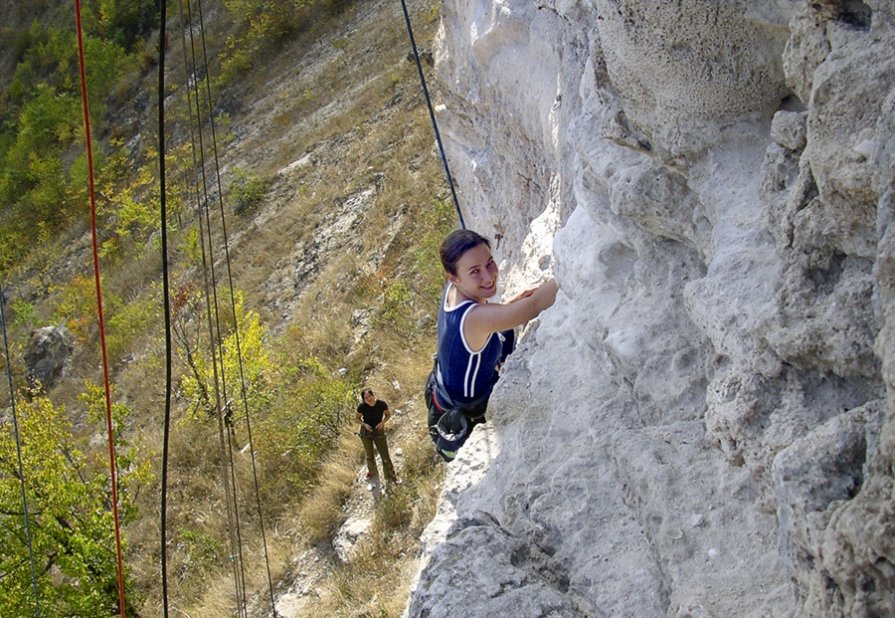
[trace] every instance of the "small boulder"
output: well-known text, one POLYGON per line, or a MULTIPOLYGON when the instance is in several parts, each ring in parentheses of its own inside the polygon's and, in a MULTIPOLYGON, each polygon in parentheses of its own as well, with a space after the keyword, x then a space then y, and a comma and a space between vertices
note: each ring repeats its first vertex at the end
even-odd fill
POLYGON ((49 326, 32 331, 24 352, 24 360, 29 379, 37 380, 46 388, 52 387, 64 373, 68 361, 74 349, 74 338, 65 326, 49 326))

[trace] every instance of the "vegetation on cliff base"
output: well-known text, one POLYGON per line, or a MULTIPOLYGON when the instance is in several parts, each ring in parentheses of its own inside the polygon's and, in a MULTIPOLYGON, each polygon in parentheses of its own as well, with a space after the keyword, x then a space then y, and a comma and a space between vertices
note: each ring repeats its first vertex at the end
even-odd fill
MULTIPOLYGON (((452 207, 443 200, 443 176, 431 151, 431 130, 419 97, 415 69, 404 60, 404 24, 393 15, 373 19, 349 37, 338 27, 369 5, 345 0, 232 0, 211 21, 214 88, 239 91, 242 80, 282 54, 299 54, 314 41, 330 38, 333 53, 370 63, 365 75, 338 59, 326 61, 326 83, 355 93, 351 99, 314 81, 295 83, 295 113, 312 113, 331 96, 349 101, 301 136, 316 162, 287 185, 273 172, 294 159, 292 151, 263 152, 227 152, 233 173, 223 179, 230 234, 244 238, 234 250, 234 306, 229 306, 230 289, 218 282, 220 334, 209 335, 201 265, 203 251, 220 250, 221 231, 215 226, 211 243, 200 234, 192 156, 183 108, 171 107, 172 134, 166 155, 175 343, 175 389, 170 468, 168 568, 171 600, 195 616, 219 616, 233 611, 231 596, 214 594, 231 586, 227 521, 222 505, 213 362, 219 362, 226 427, 238 452, 233 474, 244 495, 243 532, 247 555, 261 555, 258 511, 250 496, 253 465, 246 454, 250 418, 260 480, 261 510, 275 534, 268 532, 275 579, 288 573, 294 548, 330 538, 344 520, 344 504, 358 470, 360 450, 348 429, 358 385, 373 382, 393 404, 413 399, 429 365, 431 322, 425 318, 438 295, 437 243, 453 225, 452 207), (371 172, 385 178, 347 236, 285 317, 272 309, 267 283, 297 239, 308 238, 327 211, 370 182, 371 172), (289 231, 257 225, 271 209, 300 223, 289 231), (293 188, 298 198, 283 201, 293 188)), ((76 349, 62 383, 46 391, 17 390, 26 495, 33 519, 37 579, 44 615, 92 616, 115 611, 117 596, 93 282, 86 234, 86 162, 71 6, 43 2, 38 22, 16 9, 3 34, 12 43, 0 54, 10 73, 0 99, 0 262, 11 339, 12 369, 17 388, 26 383, 21 357, 30 329, 63 324, 75 335, 76 349)), ((104 308, 112 379, 129 614, 160 614, 158 509, 164 361, 158 229, 159 203, 157 153, 153 148, 154 0, 87 0, 82 3, 95 150, 104 308)), ((376 507, 374 527, 352 562, 334 569, 316 610, 321 615, 367 611, 396 616, 408 591, 389 574, 370 568, 372 555, 387 556, 393 567, 411 573, 414 548, 433 508, 438 477, 421 418, 408 418, 394 444, 404 449, 404 487, 376 507), (389 591, 374 599, 353 593, 350 581, 389 591)), ((3 417, 0 506, 4 528, 0 615, 31 615, 34 602, 10 414, 3 417)), ((422 1, 421 42, 432 36, 438 9, 422 1)), ((244 121, 252 102, 245 100, 220 117, 220 128, 244 121)), ((262 596, 266 584, 258 564, 251 566, 247 592, 262 596)), ((303 120, 282 110, 271 126, 288 127, 303 120)), ((172 101, 185 98, 179 86, 172 85, 172 101)))

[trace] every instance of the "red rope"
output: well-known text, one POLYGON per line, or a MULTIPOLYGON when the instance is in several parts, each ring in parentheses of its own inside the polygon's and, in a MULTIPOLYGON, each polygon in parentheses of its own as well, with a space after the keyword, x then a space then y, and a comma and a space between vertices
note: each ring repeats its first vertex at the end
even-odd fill
POLYGON ((96 206, 90 120, 82 29, 80 0, 75 0, 75 5, 82 99, 84 116, 88 165, 89 192, 90 198, 93 259, 102 360, 105 396, 106 419, 108 436, 112 502, 116 548, 120 617, 126 618, 122 553, 117 491, 117 476, 116 472, 109 374, 104 322, 98 250, 96 219, 96 206))

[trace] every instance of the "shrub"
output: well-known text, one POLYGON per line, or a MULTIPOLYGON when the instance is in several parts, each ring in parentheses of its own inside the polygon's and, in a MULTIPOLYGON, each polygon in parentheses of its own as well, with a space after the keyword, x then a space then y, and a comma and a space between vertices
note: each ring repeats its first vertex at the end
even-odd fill
POLYGON ((30 328, 33 324, 36 312, 34 303, 21 298, 16 298, 9 304, 13 315, 11 323, 14 327, 26 328, 30 328))
POLYGON ((385 531, 391 531, 406 527, 410 523, 413 511, 412 505, 414 497, 411 488, 404 486, 400 486, 395 489, 389 491, 381 504, 379 511, 379 521, 385 531))
POLYGON ((413 255, 413 267, 418 276, 414 279, 418 282, 418 291, 431 301, 433 305, 437 305, 444 282, 444 278, 439 256, 439 251, 442 240, 454 229, 455 221, 455 215, 452 203, 448 200, 438 200, 433 203, 431 208, 425 210, 421 218, 422 230, 417 247, 413 255))
POLYGON ((150 326, 161 322, 161 304, 157 294, 151 293, 147 297, 125 302, 111 294, 108 297, 116 302, 109 302, 107 333, 109 359, 112 363, 121 358, 128 350, 132 349, 134 341, 146 332, 150 326))
MULTIPOLYGON (((276 487, 302 491, 310 487, 314 482, 321 462, 337 443, 345 428, 345 421, 351 417, 354 409, 354 385, 337 375, 333 376, 316 358, 311 357, 298 362, 299 372, 296 383, 285 389, 273 403, 261 422, 258 442, 261 458, 270 466, 266 475, 276 487)), ((275 489, 275 493, 282 493, 283 489, 275 489)))
POLYGON ((409 311, 409 307, 411 296, 410 291, 406 284, 402 281, 394 281, 387 288, 384 295, 384 302, 382 312, 382 318, 397 329, 405 332, 410 327, 409 311))
POLYGON ((135 43, 148 33, 156 24, 157 17, 156 0, 99 0, 100 23, 109 37, 124 48, 129 50, 133 49, 135 43))
POLYGON ((81 342, 86 342, 91 329, 97 322, 97 308, 95 278, 91 275, 78 275, 66 284, 59 286, 55 286, 51 289, 59 293, 59 297, 55 305, 51 321, 55 323, 64 322, 69 331, 81 342))
POLYGON ((246 216, 255 212, 260 204, 267 190, 267 183, 256 175, 236 167, 232 172, 233 178, 229 186, 230 196, 234 203, 234 212, 241 216, 246 216))
MULTIPOLYGON (((213 396, 219 374, 223 375, 223 391, 233 404, 233 409, 229 413, 238 415, 227 420, 234 422, 242 418, 247 405, 249 414, 253 415, 268 406, 272 394, 269 387, 269 378, 274 368, 264 345, 266 331, 257 312, 244 309, 243 295, 238 292, 234 294, 238 330, 227 328, 225 315, 220 317, 224 338, 215 351, 213 359, 209 358, 204 348, 198 344, 199 329, 194 335, 188 332, 190 328, 201 329, 202 319, 187 321, 191 315, 201 315, 202 299, 194 289, 189 298, 177 301, 186 309, 175 318, 174 331, 179 344, 178 352, 186 363, 189 372, 182 377, 179 396, 189 404, 194 417, 199 418, 198 412, 202 411, 207 419, 216 413, 217 404, 213 396)), ((221 299, 228 297, 226 291, 218 291, 221 299)))
POLYGON ((200 531, 181 528, 177 533, 178 543, 182 545, 186 555, 179 569, 183 574, 191 570, 194 575, 205 573, 218 563, 222 554, 222 545, 213 535, 200 531))

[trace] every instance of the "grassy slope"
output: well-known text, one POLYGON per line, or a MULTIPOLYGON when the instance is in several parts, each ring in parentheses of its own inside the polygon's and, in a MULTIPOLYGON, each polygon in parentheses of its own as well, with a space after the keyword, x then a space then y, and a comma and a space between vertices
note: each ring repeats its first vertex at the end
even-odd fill
MULTIPOLYGON (((406 576, 413 572, 417 538, 433 510, 438 472, 432 465, 421 410, 421 388, 433 346, 432 314, 438 278, 436 247, 440 236, 454 224, 450 208, 437 203, 447 196, 414 65, 406 60, 406 34, 397 2, 353 3, 337 21, 304 33, 264 60, 239 83, 219 95, 229 114, 227 145, 222 154, 225 188, 234 167, 252 172, 269 185, 264 201, 251 218, 228 217, 234 285, 245 293, 247 307, 259 312, 268 331, 267 349, 282 370, 271 378, 287 381, 296 362, 313 354, 328 368, 348 367, 350 379, 372 385, 392 406, 411 410, 392 444, 405 450, 404 488, 378 506, 373 531, 352 563, 339 567, 325 547, 344 516, 341 508, 360 463, 360 446, 346 439, 322 468, 324 479, 315 490, 301 491, 265 477, 265 461, 258 462, 274 579, 288 578, 297 567, 290 562, 305 546, 320 549, 330 577, 319 585, 323 593, 312 615, 398 615, 406 597, 406 576), (292 266, 283 258, 312 245, 314 234, 346 200, 370 187, 373 195, 349 226, 316 256, 315 269, 302 279, 284 314, 270 283, 292 266), (308 154, 311 164, 283 172, 285 167, 308 154), (382 590, 373 600, 365 591, 382 590)), ((221 616, 231 611, 233 587, 230 568, 221 560, 227 536, 219 469, 209 449, 218 440, 214 424, 187 422, 182 406, 175 405, 169 476, 169 602, 193 616, 221 616), (215 549, 204 559, 200 551, 203 538, 215 549), (201 535, 186 542, 185 529, 201 535)), ((157 247, 151 243, 103 265, 107 290, 132 307, 146 304, 147 324, 118 338, 113 374, 118 399, 135 411, 128 433, 159 469, 163 399, 163 341, 159 328, 157 247)), ((89 274, 88 240, 81 225, 46 246, 40 266, 28 270, 16 287, 36 299, 36 323, 48 318, 74 276, 89 274)), ((126 562, 145 616, 160 615, 158 485, 144 488, 138 499, 141 517, 127 526, 126 562)), ((69 376, 52 392, 53 400, 66 407, 94 448, 101 448, 102 429, 88 424, 77 398, 85 380, 98 381, 96 333, 90 330, 88 340, 76 353, 69 376)), ((243 532, 249 593, 267 594, 256 514, 247 504, 243 532)), ((196 265, 188 261, 183 237, 196 223, 188 218, 174 237, 174 286, 200 285, 196 265)), ((437 1, 412 2, 418 43, 426 47, 437 24, 437 1)), ((243 460, 237 471, 245 502, 251 502, 250 470, 243 460)), ((153 93, 153 75, 130 86, 153 93)), ((151 105, 143 122, 155 120, 151 105)), ((19 351, 26 331, 16 333, 19 351)))
MULTIPOLYGON (((430 361, 432 329, 416 325, 431 310, 434 248, 441 233, 452 225, 449 211, 434 204, 444 194, 442 173, 433 155, 431 130, 422 102, 413 64, 406 61, 406 35, 394 4, 380 3, 382 13, 363 19, 351 12, 343 17, 352 25, 350 33, 326 33, 310 47, 314 62, 297 61, 304 70, 294 71, 296 49, 287 47, 239 87, 240 104, 232 116, 234 128, 246 123, 256 128, 239 136, 225 154, 224 164, 250 170, 271 182, 267 202, 251 221, 239 221, 233 232, 246 232, 233 251, 235 284, 279 335, 270 345, 283 366, 296 362, 296 350, 320 357, 330 368, 347 366, 397 408, 420 399, 419 389, 430 361), (304 291, 285 316, 270 309, 269 281, 283 268, 283 259, 302 239, 309 241, 331 211, 355 193, 377 186, 375 197, 345 233, 317 257, 318 271, 303 278, 304 291), (314 163, 295 174, 277 173, 307 153, 314 163), (365 337, 351 318, 359 310, 373 311, 365 337), (396 315, 383 317, 389 295, 393 290, 403 305, 396 315), (252 93, 263 93, 262 101, 252 101, 252 93), (418 276, 421 263, 428 278, 418 276)), ((345 516, 341 508, 360 463, 360 450, 354 440, 346 439, 322 470, 323 483, 299 503, 289 487, 265 482, 270 529, 278 531, 268 535, 274 579, 289 581, 292 556, 316 540, 330 575, 319 585, 324 594, 311 611, 315 616, 349 615, 365 611, 380 615, 399 615, 408 589, 396 581, 395 572, 413 573, 417 539, 434 506, 437 469, 433 469, 420 411, 392 442, 406 451, 405 488, 380 505, 374 530, 352 563, 339 567, 325 548, 345 516), (365 591, 373 589, 384 591, 373 600, 365 591)), ((218 616, 229 604, 233 585, 229 570, 217 570, 183 588, 187 599, 195 596, 191 616, 218 616)), ((266 600, 266 586, 256 528, 249 524, 246 547, 254 562, 247 567, 248 588, 266 600)), ((416 14, 421 41, 431 39, 437 15, 428 10, 416 14)), ((200 507, 192 497, 180 517, 186 522, 210 506, 200 507)), ((188 472, 184 484, 193 485, 197 478, 188 472)), ((192 469, 186 457, 179 468, 192 469)))

